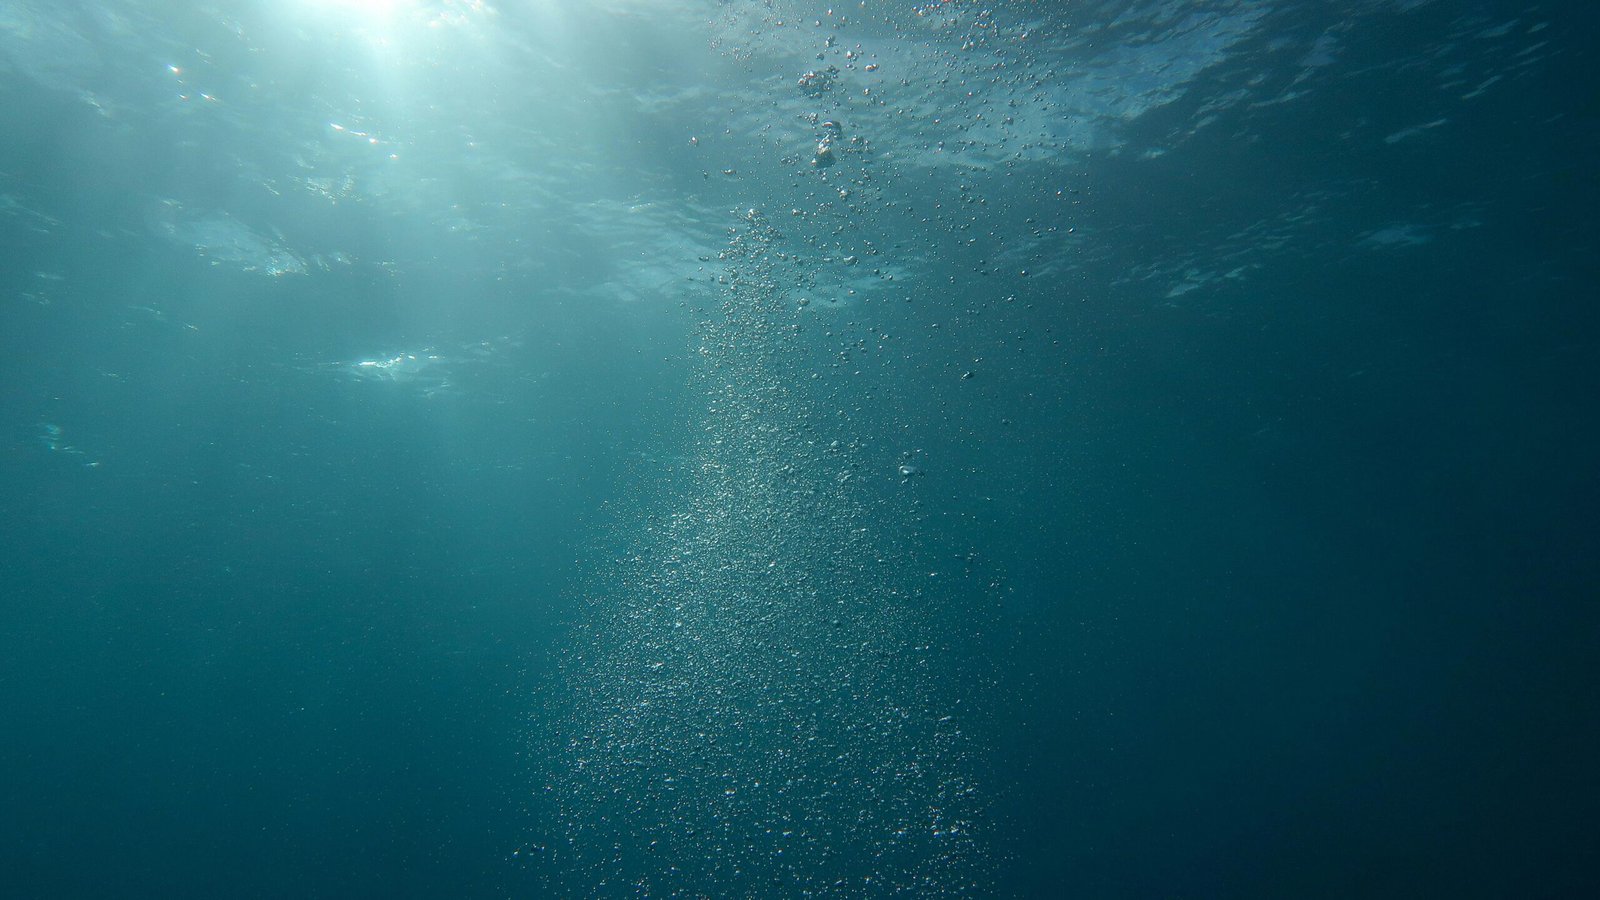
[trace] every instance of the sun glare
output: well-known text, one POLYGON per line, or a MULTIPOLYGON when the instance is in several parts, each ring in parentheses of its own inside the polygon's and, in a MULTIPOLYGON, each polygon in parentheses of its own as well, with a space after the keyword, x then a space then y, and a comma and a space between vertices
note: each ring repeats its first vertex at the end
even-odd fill
POLYGON ((432 28, 448 25, 464 26, 476 18, 495 12, 482 0, 299 0, 300 8, 315 15, 343 23, 346 27, 363 30, 399 28, 413 26, 432 28))
POLYGON ((401 4, 401 0, 315 0, 313 5, 328 10, 336 11, 366 19, 381 21, 390 18, 401 4))

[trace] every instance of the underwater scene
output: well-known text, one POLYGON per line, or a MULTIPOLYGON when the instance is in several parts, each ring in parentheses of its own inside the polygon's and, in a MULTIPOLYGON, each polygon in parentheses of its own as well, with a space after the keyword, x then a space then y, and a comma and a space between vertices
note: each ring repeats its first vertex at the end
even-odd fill
POLYGON ((1594 67, 1600 5, 1546 0, 167 0, 0 1, 0 896, 11 898, 1017 898, 1582 897, 1600 890, 1600 424, 1600 80, 1594 67))

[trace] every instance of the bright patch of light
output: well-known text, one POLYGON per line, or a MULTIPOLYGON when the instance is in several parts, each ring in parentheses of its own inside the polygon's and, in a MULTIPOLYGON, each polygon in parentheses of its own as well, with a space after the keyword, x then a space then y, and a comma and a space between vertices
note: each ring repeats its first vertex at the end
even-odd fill
POLYGON ((492 14, 493 10, 481 0, 298 0, 299 7, 317 15, 343 20, 356 28, 395 24, 405 22, 431 27, 465 24, 471 17, 492 14))
POLYGON ((313 0, 313 5, 324 9, 338 11, 357 17, 372 20, 384 20, 390 18, 402 4, 402 0, 313 0))

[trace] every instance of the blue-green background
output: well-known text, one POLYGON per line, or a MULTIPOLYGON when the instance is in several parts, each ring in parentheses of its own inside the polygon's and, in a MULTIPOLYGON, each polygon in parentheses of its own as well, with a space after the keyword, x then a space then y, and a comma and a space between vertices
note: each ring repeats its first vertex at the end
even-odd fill
MULTIPOLYGON (((557 798, 593 797, 555 748, 592 725, 606 668, 658 638, 628 613, 667 552, 648 525, 699 501, 705 433, 742 433, 704 389, 722 370, 796 385, 776 424, 794 435, 819 411, 850 454, 853 526, 893 541, 877 551, 831 540, 831 508, 800 504, 770 528, 797 546, 792 576, 839 566, 851 604, 896 603, 858 584, 915 585, 916 662, 893 650, 881 667, 929 707, 960 709, 966 748, 940 763, 978 787, 975 850, 916 895, 1137 897, 1580 896, 1594 890, 1600 561, 1596 278, 1600 93, 1593 66, 1596 13, 1583 3, 1421 0, 859 4, 724 2, 62 3, 10 0, 0 9, 0 894, 11 897, 802 896, 831 876, 807 861, 673 881, 626 847, 562 851, 585 827, 557 798), (754 230, 769 236, 774 285, 753 305, 719 253, 754 230), (774 351, 727 304, 796 330, 774 351), (841 123, 837 165, 812 165, 828 119, 841 123), (799 77, 837 66, 832 90, 809 95, 799 77)), ((878 897, 919 860, 881 854, 843 809, 813 830, 884 870, 822 893, 878 897)), ((660 826, 647 800, 607 819, 625 836, 660 826)), ((801 699, 813 688, 770 670, 762 692, 801 699)), ((740 604, 726 597, 711 638, 740 629, 740 604)), ((821 721, 872 718, 829 697, 821 721)))

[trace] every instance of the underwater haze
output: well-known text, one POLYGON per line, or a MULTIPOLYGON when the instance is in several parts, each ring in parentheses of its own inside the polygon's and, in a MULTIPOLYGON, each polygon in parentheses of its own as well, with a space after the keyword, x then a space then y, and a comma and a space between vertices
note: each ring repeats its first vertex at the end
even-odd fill
POLYGON ((1600 291, 1600 82, 1594 67, 1600 5, 1552 0, 844 0, 5 0, 0 5, 0 896, 20 898, 1575 897, 1600 891, 1600 668, 1600 291))

